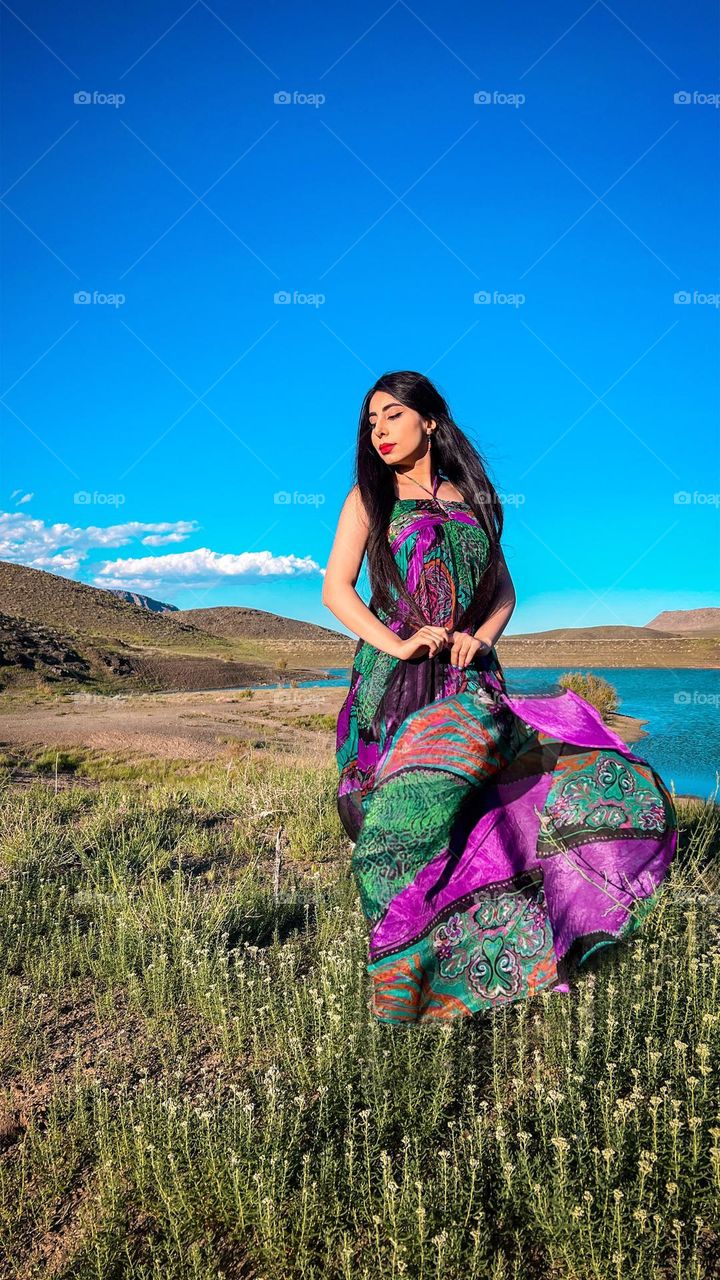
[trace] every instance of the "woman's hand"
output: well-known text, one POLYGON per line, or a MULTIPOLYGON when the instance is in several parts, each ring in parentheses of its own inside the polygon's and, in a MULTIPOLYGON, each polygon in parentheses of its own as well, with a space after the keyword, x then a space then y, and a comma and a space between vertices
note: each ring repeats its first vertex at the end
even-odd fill
POLYGON ((452 635, 452 646, 450 656, 450 664, 463 668, 473 661, 477 655, 483 656, 490 652, 491 647, 486 641, 479 638, 470 633, 455 631, 452 635))
POLYGON ((401 642, 396 656, 406 660, 414 657, 422 650, 427 649, 430 657, 435 656, 440 649, 451 643, 451 633, 447 628, 429 625, 425 625, 401 642))
POLYGON ((482 656, 490 652, 491 648, 488 642, 468 633, 457 631, 452 632, 443 627, 426 625, 401 642, 396 656, 405 660, 415 657, 423 650, 427 650, 429 656, 433 657, 444 647, 451 646, 450 661, 453 665, 463 668, 473 661, 478 654, 482 656))

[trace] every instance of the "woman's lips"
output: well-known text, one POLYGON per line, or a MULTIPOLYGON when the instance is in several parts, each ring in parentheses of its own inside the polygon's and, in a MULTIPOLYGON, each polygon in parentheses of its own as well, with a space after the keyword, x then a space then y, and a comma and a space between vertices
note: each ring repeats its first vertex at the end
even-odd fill
POLYGON ((388 453, 395 447, 394 444, 386 444, 380 446, 380 452, 383 454, 388 453))

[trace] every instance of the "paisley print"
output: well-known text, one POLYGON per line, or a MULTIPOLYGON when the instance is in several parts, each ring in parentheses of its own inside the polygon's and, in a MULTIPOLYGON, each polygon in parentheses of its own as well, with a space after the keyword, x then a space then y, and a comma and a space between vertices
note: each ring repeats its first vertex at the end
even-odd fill
POLYGON ((636 838, 653 831, 663 833, 667 823, 666 806, 653 780, 652 770, 646 765, 621 759, 615 754, 602 751, 586 752, 582 761, 568 757, 558 763, 553 783, 545 804, 545 819, 538 847, 540 852, 596 839, 598 832, 611 831, 615 838, 636 838))

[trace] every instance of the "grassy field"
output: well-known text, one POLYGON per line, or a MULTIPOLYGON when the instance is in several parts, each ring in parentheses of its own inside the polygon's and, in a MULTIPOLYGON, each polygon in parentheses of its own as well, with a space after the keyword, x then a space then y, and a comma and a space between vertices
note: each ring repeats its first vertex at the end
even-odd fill
POLYGON ((705 1279, 719 1274, 720 1115, 715 1061, 720 1040, 720 809, 700 802, 680 802, 680 851, 657 907, 632 941, 594 955, 566 998, 545 994, 496 1012, 444 1025, 396 1028, 376 1023, 366 1007, 365 928, 349 869, 350 848, 335 813, 335 763, 320 759, 291 769, 270 758, 189 764, 74 752, 5 761, 1 785, 0 930, 3 952, 0 1009, 0 1274, 4 1278, 252 1278, 259 1280, 472 1280, 705 1279))

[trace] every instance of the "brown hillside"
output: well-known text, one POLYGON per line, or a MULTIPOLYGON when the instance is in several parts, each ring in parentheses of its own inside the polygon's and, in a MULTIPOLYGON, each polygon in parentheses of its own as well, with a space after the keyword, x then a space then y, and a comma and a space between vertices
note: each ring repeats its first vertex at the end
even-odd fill
POLYGON ((178 612, 177 607, 174 605, 159 601, 146 595, 136 592, 127 590, 110 588, 104 588, 117 598, 157 613, 178 612))
POLYGON ((55 630, 32 623, 23 618, 13 617, 0 613, 0 687, 4 687, 10 677, 35 676, 50 683, 62 680, 88 681, 92 676, 91 665, 86 656, 78 652, 71 640, 55 630))
POLYGON ((685 633, 710 634, 720 636, 720 608, 703 608, 690 610, 668 611, 661 612, 645 626, 649 629, 685 633))
POLYGON ((208 636, 178 613, 155 613, 119 599, 110 592, 41 570, 6 561, 0 561, 0 609, 3 613, 56 629, 67 635, 116 641, 121 640, 133 644, 215 651, 222 647, 217 638, 208 636))
POLYGON ((643 641, 653 643, 660 636, 672 637, 674 633, 669 629, 663 632, 654 630, 652 637, 647 635, 647 628, 643 626, 618 626, 598 626, 574 628, 561 628, 531 633, 520 633, 507 637, 509 640, 533 642, 551 641, 582 642, 612 642, 643 641))
POLYGON ((543 633, 501 636, 497 647, 501 663, 507 667, 605 667, 610 668, 643 667, 691 668, 715 669, 720 666, 720 638, 704 633, 674 634, 646 628, 599 627, 583 629, 561 629, 543 633))
POLYGON ((326 643, 338 641, 348 642, 348 637, 344 634, 319 625, 252 608, 231 606, 179 611, 175 616, 192 624, 208 634, 229 639, 299 640, 309 643, 326 643))
MULTIPOLYGON (((241 661, 150 646, 145 649, 138 646, 128 647, 121 640, 113 647, 65 635, 52 628, 0 613, 0 692, 54 688, 67 692, 85 688, 106 694, 127 694, 135 692, 179 692, 197 690, 234 688, 273 683, 288 676, 266 663, 241 661)), ((319 673, 311 669, 293 668, 291 674, 297 679, 311 679, 319 673)))

